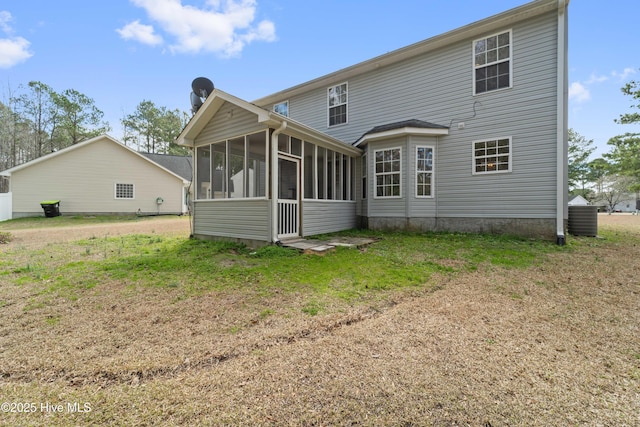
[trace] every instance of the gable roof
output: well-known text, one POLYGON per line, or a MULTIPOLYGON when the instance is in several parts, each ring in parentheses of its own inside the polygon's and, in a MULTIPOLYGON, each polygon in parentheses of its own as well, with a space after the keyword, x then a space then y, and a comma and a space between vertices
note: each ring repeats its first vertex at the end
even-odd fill
POLYGON ((262 106, 269 106, 315 89, 324 88, 337 84, 356 76, 412 58, 461 41, 477 38, 520 22, 551 11, 561 9, 567 6, 570 0, 536 0, 490 17, 424 40, 373 58, 334 72, 255 100, 254 104, 262 106))
POLYGON ((191 156, 172 155, 152 153, 139 153, 156 163, 187 180, 192 181, 192 171, 191 156))
POLYGON ((584 197, 580 195, 576 195, 572 197, 571 197, 568 202, 570 204, 574 204, 579 203, 587 205, 589 204, 589 201, 584 198, 584 197))
POLYGON ((431 136, 440 135, 448 135, 449 127, 428 122, 416 119, 407 120, 376 126, 362 135, 354 144, 355 147, 366 141, 372 141, 411 134, 418 135, 427 135, 431 136))
POLYGON ((360 149, 290 118, 265 109, 220 90, 216 88, 208 97, 191 119, 176 140, 177 145, 193 147, 195 139, 220 109, 227 102, 256 115, 258 123, 277 128, 286 122, 286 133, 302 139, 321 143, 330 147, 334 147, 355 155, 362 154, 360 149))
POLYGON ((90 145, 100 141, 108 141, 122 148, 157 167, 183 181, 187 185, 189 181, 155 162, 121 143, 114 138, 106 134, 103 135, 97 136, 73 145, 22 164, 1 172, 0 175, 9 176, 13 173, 36 165, 67 153, 90 145))

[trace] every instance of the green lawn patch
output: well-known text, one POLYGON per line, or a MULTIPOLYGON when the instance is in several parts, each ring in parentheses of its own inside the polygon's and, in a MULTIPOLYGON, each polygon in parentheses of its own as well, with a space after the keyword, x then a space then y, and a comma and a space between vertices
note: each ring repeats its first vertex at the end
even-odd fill
POLYGON ((305 255, 295 250, 271 245, 254 252, 237 243, 177 238, 158 235, 134 235, 88 239, 49 247, 44 251, 33 251, 28 263, 14 266, 10 274, 15 285, 34 284, 38 295, 52 297, 56 296, 73 301, 104 283, 118 283, 130 293, 138 289, 161 289, 171 294, 173 300, 179 301, 214 291, 232 292, 248 290, 257 295, 272 295, 276 292, 296 292, 304 294, 309 301, 303 310, 310 315, 316 314, 333 298, 348 303, 383 298, 388 292, 401 289, 428 289, 434 284, 430 279, 433 274, 454 275, 459 272, 473 271, 483 266, 496 266, 513 269, 526 268, 540 261, 546 255, 571 248, 562 248, 550 242, 502 236, 449 233, 394 233, 376 234, 350 231, 343 234, 373 235, 378 241, 360 249, 340 247, 324 256, 305 255), (64 260, 68 252, 78 253, 70 261, 54 263, 55 258, 64 260))

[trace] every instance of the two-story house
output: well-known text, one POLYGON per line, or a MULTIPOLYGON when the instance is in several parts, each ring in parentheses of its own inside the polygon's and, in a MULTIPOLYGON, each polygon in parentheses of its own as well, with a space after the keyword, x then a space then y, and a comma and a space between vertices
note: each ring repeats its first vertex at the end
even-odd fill
POLYGON ((390 229, 506 233, 550 239, 564 244, 567 215, 567 0, 536 0, 508 11, 391 52, 251 102, 247 102, 215 88, 177 139, 179 144, 193 148, 194 165, 193 235, 200 238, 232 238, 260 245, 295 236, 306 236, 363 226, 372 229, 390 229))

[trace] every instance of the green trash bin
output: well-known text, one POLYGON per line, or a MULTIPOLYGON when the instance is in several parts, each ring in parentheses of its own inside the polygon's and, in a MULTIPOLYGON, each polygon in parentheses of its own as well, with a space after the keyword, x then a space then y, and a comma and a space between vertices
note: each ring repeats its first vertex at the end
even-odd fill
POLYGON ((53 217, 60 216, 59 206, 60 202, 60 200, 50 200, 46 201, 42 201, 40 204, 44 211, 45 217, 53 217))

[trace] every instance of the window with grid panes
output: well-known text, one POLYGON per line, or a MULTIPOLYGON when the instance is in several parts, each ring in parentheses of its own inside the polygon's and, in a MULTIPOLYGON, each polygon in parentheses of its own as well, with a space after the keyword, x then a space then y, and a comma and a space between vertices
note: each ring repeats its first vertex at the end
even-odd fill
POLYGON ((511 138, 500 138, 491 140, 473 141, 473 173, 476 174, 490 173, 507 172, 511 171, 511 138))
POLYGON ((391 149, 378 150, 374 151, 375 163, 374 169, 375 173, 375 198, 392 197, 401 197, 401 148, 393 148, 391 149))
POLYGON ((507 31, 502 33, 493 35, 473 42, 474 56, 474 93, 478 94, 499 89, 511 87, 511 31, 507 31))
POLYGON ((134 199, 134 184, 115 183, 115 199, 134 199))

